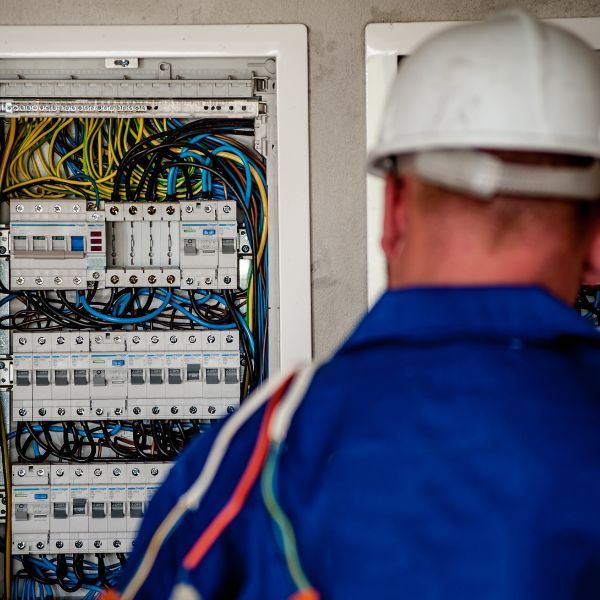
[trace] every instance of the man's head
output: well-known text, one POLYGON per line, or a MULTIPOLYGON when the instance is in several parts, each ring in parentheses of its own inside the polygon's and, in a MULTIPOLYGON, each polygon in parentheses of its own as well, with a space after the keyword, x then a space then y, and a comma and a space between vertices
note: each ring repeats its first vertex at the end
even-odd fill
POLYGON ((600 63, 594 53, 577 38, 550 25, 541 25, 520 11, 511 11, 479 24, 454 28, 426 43, 403 66, 390 98, 379 145, 371 155, 371 172, 386 174, 386 210, 383 245, 388 261, 390 286, 443 284, 542 284, 565 300, 572 300, 582 280, 600 281, 600 187, 600 63))

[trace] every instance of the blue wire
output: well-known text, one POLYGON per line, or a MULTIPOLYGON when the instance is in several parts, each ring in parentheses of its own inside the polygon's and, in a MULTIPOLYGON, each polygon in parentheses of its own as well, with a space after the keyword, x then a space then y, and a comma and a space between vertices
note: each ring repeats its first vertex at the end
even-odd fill
POLYGON ((0 307, 11 301, 13 299, 17 297, 16 294, 11 294, 4 296, 5 297, 0 300, 0 307))
POLYGON ((78 293, 82 307, 95 317, 111 323, 122 324, 133 324, 142 323, 150 320, 161 314, 169 303, 172 293, 168 290, 161 305, 157 308, 145 315, 134 317, 121 318, 108 315, 98 311, 88 304, 84 294, 78 293))

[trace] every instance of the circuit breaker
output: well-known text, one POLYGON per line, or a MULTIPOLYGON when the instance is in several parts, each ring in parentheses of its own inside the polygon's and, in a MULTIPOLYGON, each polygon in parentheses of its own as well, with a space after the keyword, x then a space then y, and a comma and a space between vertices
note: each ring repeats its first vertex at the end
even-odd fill
POLYGON ((278 321, 270 319, 270 310, 278 310, 278 282, 268 267, 279 243, 270 215, 276 214, 276 72, 264 58, 235 58, 225 61, 165 57, 128 60, 126 67, 99 59, 0 60, 0 116, 3 120, 0 183, 0 284, 0 316, 8 326, 3 332, 10 393, 12 479, 10 518, 15 569, 25 573, 14 585, 27 595, 28 555, 48 557, 50 585, 58 597, 83 597, 72 589, 76 582, 103 588, 109 574, 115 577, 132 545, 151 498, 188 442, 234 411, 267 376, 271 359, 277 359, 278 321))
POLYGON ((14 553, 49 554, 129 552, 149 501, 169 472, 172 464, 158 462, 142 463, 96 462, 92 464, 72 465, 59 463, 44 467, 35 467, 25 464, 13 465, 12 473, 13 537, 13 549, 14 553))

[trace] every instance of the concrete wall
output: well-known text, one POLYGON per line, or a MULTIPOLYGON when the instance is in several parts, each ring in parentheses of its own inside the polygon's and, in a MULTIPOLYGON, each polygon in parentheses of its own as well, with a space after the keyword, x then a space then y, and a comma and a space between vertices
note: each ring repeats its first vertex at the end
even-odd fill
POLYGON ((600 16, 600 3, 596 0, 536 0, 505 2, 485 0, 149 0, 0 0, 0 24, 12 25, 87 24, 178 24, 305 23, 309 29, 310 83, 311 194, 314 350, 317 357, 325 356, 344 338, 366 307, 365 143, 365 123, 364 28, 367 23, 473 19, 496 7, 519 4, 541 18, 600 16))

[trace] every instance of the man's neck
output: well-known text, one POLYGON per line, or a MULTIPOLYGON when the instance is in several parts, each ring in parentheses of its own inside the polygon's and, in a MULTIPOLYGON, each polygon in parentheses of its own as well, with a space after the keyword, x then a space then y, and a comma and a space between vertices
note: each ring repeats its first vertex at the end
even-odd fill
POLYGON ((389 266, 389 288, 396 288, 426 286, 475 286, 508 285, 535 285, 543 287, 566 302, 572 302, 579 286, 579 270, 575 263, 570 270, 564 267, 565 256, 544 259, 538 255, 534 257, 529 253, 523 256, 518 253, 498 253, 486 256, 476 252, 465 253, 451 252, 413 252, 407 246, 395 264, 389 266), (567 277, 563 276, 565 272, 571 274, 567 277))

